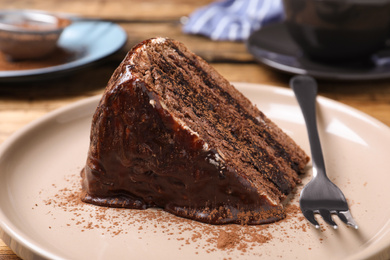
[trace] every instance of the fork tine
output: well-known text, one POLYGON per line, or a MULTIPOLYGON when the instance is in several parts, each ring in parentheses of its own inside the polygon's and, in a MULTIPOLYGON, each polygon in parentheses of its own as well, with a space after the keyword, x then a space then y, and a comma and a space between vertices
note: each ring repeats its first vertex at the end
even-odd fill
POLYGON ((308 221, 314 225, 316 229, 319 229, 319 224, 316 220, 314 216, 314 212, 310 210, 305 210, 307 211, 302 211, 303 214, 308 221))
POLYGON ((332 225, 335 230, 336 228, 337 230, 338 226, 333 220, 330 212, 331 211, 322 209, 320 210, 319 211, 319 212, 322 217, 325 221, 326 222, 331 225, 332 225))
POLYGON ((348 225, 354 227, 356 229, 358 229, 358 225, 357 225, 352 217, 352 216, 349 210, 345 211, 338 211, 337 214, 342 221, 348 225))

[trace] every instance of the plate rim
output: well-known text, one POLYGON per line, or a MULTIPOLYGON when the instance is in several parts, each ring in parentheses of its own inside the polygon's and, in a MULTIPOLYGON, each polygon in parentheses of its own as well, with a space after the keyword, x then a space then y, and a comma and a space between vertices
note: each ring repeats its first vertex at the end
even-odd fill
MULTIPOLYGON (((47 259, 62 259, 58 255, 54 255, 46 250, 41 248, 28 238, 27 239, 22 236, 23 232, 13 225, 12 221, 8 220, 5 216, 1 207, 0 209, 0 237, 8 247, 12 249, 14 253, 19 256, 31 259, 47 259)), ((38 127, 45 123, 55 119, 65 113, 72 113, 72 111, 82 109, 89 106, 96 106, 103 95, 99 94, 90 97, 84 98, 56 109, 36 119, 17 130, 7 138, 4 142, 0 144, 0 163, 8 150, 21 138, 38 127)), ((374 126, 378 127, 390 134, 390 127, 386 125, 377 119, 359 110, 337 101, 322 96, 318 96, 318 103, 322 106, 329 106, 343 111, 347 110, 352 115, 366 118, 368 122, 374 126)), ((358 259, 363 256, 369 258, 379 256, 383 254, 390 255, 390 229, 383 234, 384 238, 374 251, 371 247, 367 247, 363 250, 353 255, 348 256, 348 259, 358 259)), ((249 83, 241 82, 232 82, 239 90, 247 88, 267 92, 290 97, 294 97, 292 90, 288 88, 266 84, 249 83)), ((388 220, 384 226, 390 226, 390 220, 388 220)))
MULTIPOLYGON (((0 237, 9 248, 17 255, 22 258, 27 257, 30 259, 62 259, 55 255, 54 255, 47 251, 40 248, 32 241, 21 236, 18 228, 14 226, 12 222, 8 223, 4 222, 3 218, 5 218, 2 208, 0 208, 0 237)), ((49 112, 25 125, 10 135, 4 142, 0 144, 0 164, 1 164, 3 157, 10 148, 21 138, 42 125, 53 120, 57 117, 62 115, 65 113, 69 113, 73 110, 81 109, 84 107, 97 103, 100 99, 102 95, 95 95, 74 102, 49 112)))

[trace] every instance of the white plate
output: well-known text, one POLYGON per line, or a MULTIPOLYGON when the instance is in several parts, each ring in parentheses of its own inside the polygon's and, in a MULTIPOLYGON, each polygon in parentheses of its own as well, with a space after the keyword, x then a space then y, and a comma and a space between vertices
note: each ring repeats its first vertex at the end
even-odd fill
MULTIPOLYGON (((329 177, 341 188, 349 201, 352 213, 359 226, 359 230, 348 228, 336 219, 340 226, 339 230, 332 230, 321 221, 323 230, 319 231, 309 226, 299 213, 293 214, 286 220, 276 224, 245 227, 235 225, 221 226, 212 226, 178 218, 163 212, 154 210, 141 211, 125 209, 117 210, 103 208, 87 204, 64 203, 64 197, 79 191, 79 173, 85 162, 88 147, 91 116, 100 97, 93 97, 50 113, 20 130, 2 144, 0 151, 0 237, 20 256, 26 259, 52 258, 61 259, 219 259, 229 258, 258 259, 262 257, 266 259, 365 259, 372 256, 388 258, 390 241, 390 210, 389 189, 390 177, 388 163, 390 156, 390 128, 370 117, 349 107, 322 97, 318 98, 319 123, 329 177), (232 248, 218 249, 217 244, 222 230, 241 232, 240 243, 232 248), (267 243, 245 242, 244 232, 252 239, 255 233, 272 237, 267 243)), ((296 140, 305 150, 309 151, 305 125, 298 106, 291 91, 287 89, 260 85, 238 83, 235 85, 272 119, 296 140)), ((291 203, 297 202, 297 193, 291 203)), ((308 181, 310 173, 302 180, 308 181)))
POLYGON ((70 26, 66 28, 59 39, 58 46, 71 53, 74 54, 75 58, 65 63, 59 65, 35 69, 7 71, 0 71, 0 81, 18 81, 45 77, 67 72, 77 69, 99 60, 112 54, 121 48, 126 43, 127 35, 125 31, 118 25, 114 23, 102 21, 79 21, 75 20, 70 26))

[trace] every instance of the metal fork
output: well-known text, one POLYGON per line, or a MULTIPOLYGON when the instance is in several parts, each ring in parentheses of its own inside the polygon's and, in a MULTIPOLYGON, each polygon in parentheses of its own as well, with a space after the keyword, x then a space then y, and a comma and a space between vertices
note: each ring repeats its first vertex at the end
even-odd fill
POLYGON ((358 229, 357 225, 353 219, 346 200, 341 190, 333 183, 329 179, 326 174, 325 166, 316 121, 316 107, 317 83, 312 77, 306 76, 295 76, 290 80, 290 85, 294 92, 297 100, 300 106, 305 120, 308 133, 312 158, 313 178, 303 189, 300 196, 300 205, 302 212, 306 219, 318 229, 320 226, 315 218, 314 214, 320 214, 325 221, 335 229, 339 228, 332 218, 332 214, 338 215, 341 220, 348 225, 358 229))

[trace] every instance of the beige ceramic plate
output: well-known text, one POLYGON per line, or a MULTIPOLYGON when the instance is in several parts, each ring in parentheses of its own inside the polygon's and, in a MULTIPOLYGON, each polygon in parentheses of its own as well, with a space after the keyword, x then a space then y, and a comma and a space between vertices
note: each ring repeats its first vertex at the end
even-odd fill
MULTIPOLYGON (((158 210, 141 211, 105 209, 80 203, 71 195, 79 193, 79 173, 85 161, 88 147, 90 122, 99 97, 93 97, 49 114, 19 131, 2 144, 0 152, 0 237, 20 256, 27 259, 51 258, 56 259, 243 259, 365 259, 371 257, 381 257, 388 258, 390 241, 390 210, 389 189, 390 177, 388 163, 390 156, 390 132, 388 127, 364 114, 349 107, 324 98, 318 98, 319 123, 329 177, 343 190, 349 201, 352 214, 359 225, 358 231, 340 224, 340 229, 335 231, 321 222, 323 229, 319 231, 309 226, 298 211, 281 223, 265 226, 245 227, 232 225, 226 226, 210 226, 177 218, 158 210), (230 240, 223 239, 225 234, 230 234, 230 240)), ((305 150, 309 151, 305 125, 298 106, 290 90, 275 87, 237 83, 237 87, 299 143, 305 150)), ((297 204, 297 194, 290 204, 297 204)), ((307 183, 311 171, 302 181, 307 183)))

